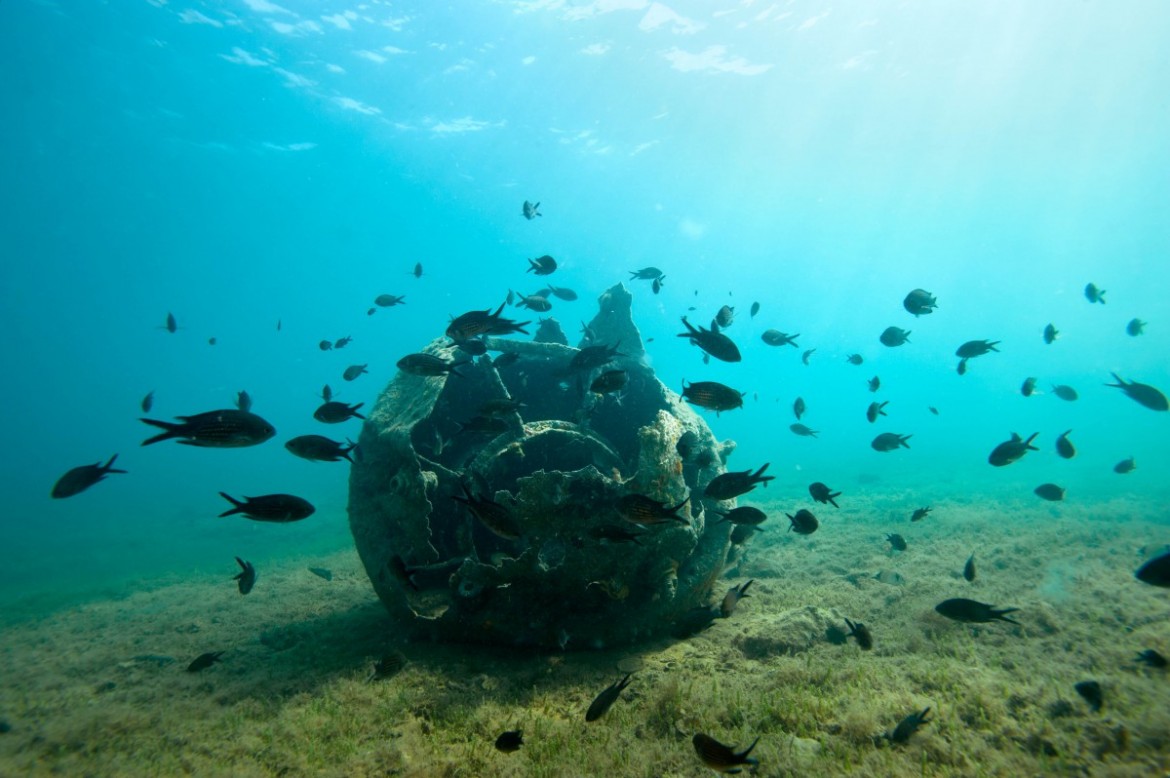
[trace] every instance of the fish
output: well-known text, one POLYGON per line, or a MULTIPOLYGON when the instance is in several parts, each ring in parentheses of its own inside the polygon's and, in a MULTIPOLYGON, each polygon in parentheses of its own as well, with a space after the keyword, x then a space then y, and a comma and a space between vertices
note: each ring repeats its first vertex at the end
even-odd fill
POLYGON ((149 413, 153 406, 154 394, 156 393, 152 390, 141 399, 140 406, 143 413, 149 413))
POLYGON ((911 332, 895 326, 890 326, 885 329, 879 337, 880 342, 887 347, 897 347, 909 342, 909 336, 911 332))
POLYGON ((347 447, 341 443, 320 435, 302 435, 291 439, 285 443, 285 448, 294 455, 310 461, 334 462, 344 459, 353 463, 353 459, 349 456, 349 452, 356 448, 355 444, 351 444, 347 447))
POLYGON ((864 361, 861 355, 855 353, 847 356, 846 361, 855 366, 861 365, 864 361))
POLYGON ((237 393, 236 404, 238 410, 245 412, 250 412, 252 405, 252 399, 246 390, 242 390, 237 393))
POLYGON ((355 381, 360 375, 369 373, 367 369, 368 362, 367 364, 355 365, 351 365, 345 369, 342 376, 345 381, 355 381))
POLYGON ((1127 382, 1116 374, 1112 373, 1113 378, 1118 382, 1114 384, 1104 384, 1109 387, 1121 389, 1126 395, 1144 407, 1156 411, 1167 411, 1170 407, 1170 403, 1162 392, 1153 386, 1137 382, 1127 382))
POLYGON ((526 308, 535 312, 540 313, 548 312, 552 309, 552 305, 547 298, 538 294, 529 295, 517 294, 518 301, 514 304, 518 307, 526 308))
POLYGON ((417 262, 414 267, 412 271, 412 275, 417 279, 421 278, 424 274, 423 267, 421 262, 417 262))
POLYGON ((678 515, 678 511, 689 503, 689 496, 677 505, 671 506, 640 494, 628 494, 623 496, 618 500, 616 510, 626 521, 643 526, 649 526, 667 523, 674 521, 690 526, 690 522, 688 518, 678 515))
POLYGON ((385 567, 386 571, 390 573, 392 577, 404 587, 408 588, 414 592, 418 592, 419 588, 413 578, 414 570, 407 567, 402 557, 398 554, 394 554, 388 558, 385 567))
POLYGON ((932 708, 928 707, 920 712, 912 713, 904 718, 896 727, 893 731, 886 734, 886 738, 893 744, 905 744, 915 734, 919 727, 930 722, 927 715, 932 708))
POLYGON ((738 604, 739 600, 751 596, 747 594, 747 590, 754 582, 754 578, 738 586, 731 587, 727 592, 720 605, 720 614, 722 618, 729 618, 734 612, 738 604))
POLYGON ((852 637, 856 639, 860 649, 866 651, 872 650, 873 646, 873 639, 869 630, 864 624, 859 622, 855 623, 846 618, 845 621, 850 630, 847 637, 852 637))
POLYGON ((253 588, 257 579, 257 574, 253 564, 238 557, 234 557, 241 569, 241 572, 234 576, 233 580, 237 581, 238 590, 241 595, 247 595, 253 588))
POLYGON ((1035 387, 1038 379, 1034 377, 1027 377, 1021 386, 1021 394, 1025 397, 1030 397, 1035 391, 1035 387))
POLYGON ((972 340, 964 343, 956 350, 955 355, 964 359, 968 359, 980 356, 993 351, 998 353, 1000 351, 994 347, 1002 341, 976 340, 972 340))
POLYGON ((940 415, 939 414, 939 410, 934 406, 928 406, 928 408, 929 412, 936 416, 940 415))
POLYGON ((498 417, 507 416, 513 413, 517 413, 524 408, 527 407, 525 403, 514 399, 505 397, 489 400, 482 403, 479 407, 479 412, 481 415, 498 417))
POLYGON ((795 434, 799 436, 812 437, 816 437, 819 431, 811 429, 807 426, 800 423, 795 423, 790 425, 789 424, 789 429, 795 434))
POLYGON ((320 394, 321 399, 325 402, 332 402, 333 394, 331 387, 327 384, 325 384, 320 394))
POLYGON ((754 318, 760 310, 760 303, 757 301, 753 302, 750 308, 750 318, 754 318))
POLYGON ((1136 469, 1136 463, 1134 457, 1129 458, 1121 461, 1114 465, 1113 470, 1115 473, 1122 474, 1127 474, 1136 469))
POLYGON ((989 623, 999 619, 1019 626, 1019 622, 1009 618, 1006 614, 1017 612, 1018 608, 997 609, 990 605, 965 598, 952 598, 939 603, 935 608, 936 612, 950 619, 966 623, 989 623))
POLYGON ((611 347, 603 344, 585 346, 578 350, 574 354, 567 367, 568 372, 589 371, 596 368, 605 366, 619 357, 628 356, 618 351, 620 342, 611 347))
POLYGON ((215 346, 217 343, 217 338, 215 337, 210 337, 208 340, 208 344, 211 346, 215 346))
POLYGON ((302 520, 315 513, 315 507, 305 499, 292 495, 279 493, 252 497, 245 496, 243 501, 236 500, 224 492, 219 492, 220 496, 232 504, 232 508, 219 514, 220 518, 240 513, 247 518, 258 521, 285 523, 302 520))
POLYGON ((977 576, 974 553, 972 552, 964 566, 963 573, 963 578, 969 582, 974 582, 977 576))
POLYGON ((1170 661, 1156 650, 1152 649, 1146 649, 1138 654, 1135 661, 1145 664, 1152 668, 1162 669, 1167 667, 1170 661))
POLYGON ((578 294, 574 291, 570 289, 562 287, 561 288, 555 287, 550 284, 546 291, 551 293, 558 298, 565 301, 576 301, 578 298, 578 294))
POLYGON ((760 509, 750 506, 739 506, 729 511, 725 512, 714 510, 712 512, 721 517, 719 521, 727 521, 738 526, 745 526, 743 525, 755 526, 760 524, 767 519, 767 515, 760 509))
POLYGON ((505 419, 480 415, 476 415, 464 422, 456 422, 459 433, 481 433, 497 435, 506 431, 509 427, 508 423, 505 419))
POLYGON ((332 582, 333 578, 333 574, 332 571, 326 568, 316 567, 309 567, 308 571, 314 575, 326 581, 332 582))
POLYGON ((551 255, 543 255, 535 259, 528 259, 530 266, 526 272, 532 272, 538 276, 543 276, 552 274, 557 268, 557 262, 551 255))
POLYGON ((885 406, 889 404, 889 401, 885 401, 880 403, 876 402, 871 402, 866 411, 866 417, 869 422, 872 423, 876 422, 879 416, 888 416, 884 410, 885 406))
POLYGON ((1059 332, 1052 323, 1048 323, 1044 329, 1043 334, 1043 339, 1046 344, 1051 345, 1059 336, 1059 332))
POLYGON ((1058 437, 1056 441, 1056 449, 1059 456, 1065 459, 1070 459, 1075 457, 1077 452, 1073 443, 1067 439, 1072 430, 1070 429, 1058 437))
POLYGON ((326 340, 321 340, 318 345, 320 350, 324 351, 328 351, 333 349, 333 345, 332 341, 326 340))
POLYGON ((530 321, 519 322, 499 316, 505 306, 503 302, 495 312, 491 312, 490 308, 479 311, 470 311, 452 319, 445 332, 446 336, 456 341, 464 340, 484 334, 501 335, 516 333, 528 334, 524 327, 530 324, 530 321))
POLYGON ((761 338, 764 343, 771 346, 777 346, 790 345, 794 347, 799 347, 794 338, 800 337, 800 333, 790 335, 786 333, 773 329, 768 329, 762 333, 761 338))
POLYGON ((382 307, 393 307, 400 304, 405 304, 405 295, 399 296, 388 294, 380 294, 374 299, 375 305, 382 307))
POLYGON ((519 353, 514 351, 501 354, 492 361, 492 366, 497 369, 512 365, 519 361, 520 357, 519 353))
POLYGON ((1094 680, 1089 680, 1076 683, 1074 686, 1075 691, 1083 698, 1090 707, 1093 712, 1099 712, 1103 705, 1103 691, 1100 683, 1094 680))
POLYGON ((602 717, 619 697, 621 693, 630 683, 631 673, 627 673, 624 678, 613 683, 597 695, 590 705, 586 713, 586 722, 593 722, 602 717))
POLYGON ((721 329, 725 329, 733 323, 734 319, 734 306, 723 305, 716 313, 712 327, 713 331, 717 326, 721 329))
POLYGON ((802 362, 805 366, 809 366, 809 361, 812 355, 816 350, 815 348, 804 351, 802 355, 802 362))
POLYGON ((276 330, 279 332, 282 328, 282 320, 278 319, 276 326, 276 330))
MULTIPOLYGON (((522 730, 510 730, 502 733, 497 737, 494 744, 496 749, 505 753, 511 753, 517 751, 523 744, 522 730)), ((526 214, 526 218, 534 218, 526 214)), ((537 212, 537 216, 542 215, 537 212)))
POLYGON ((927 518, 932 509, 931 507, 924 507, 922 508, 918 508, 913 511, 911 518, 911 522, 917 522, 927 518))
POLYGON ((768 476, 762 475, 771 463, 766 463, 754 472, 750 470, 728 472, 718 475, 707 484, 704 491, 704 495, 707 499, 718 500, 729 500, 752 491, 759 482, 766 485, 768 481, 774 480, 774 476, 768 476))
POLYGON ((909 449, 907 441, 914 435, 904 435, 892 433, 882 433, 875 437, 871 442, 871 447, 876 451, 885 453, 894 451, 901 447, 909 449))
POLYGON ((636 271, 629 271, 631 275, 631 280, 656 280, 665 276, 657 267, 646 267, 636 271))
POLYGON ((627 371, 619 369, 616 369, 603 372, 592 381, 589 388, 591 392, 598 394, 605 394, 619 391, 627 385, 628 379, 628 375, 627 371))
POLYGON ((406 656, 396 650, 383 655, 379 660, 375 662, 372 673, 369 677, 369 682, 376 681, 387 680, 395 676, 404 669, 408 662, 406 656))
POLYGON ((179 328, 176 317, 169 311, 165 319, 165 323, 161 328, 165 329, 169 333, 174 334, 179 328))
POLYGON ((1067 489, 1052 483, 1045 483, 1033 489, 1035 494, 1045 500, 1050 501, 1063 501, 1067 489))
POLYGON ((692 739, 692 744, 701 762, 707 767, 725 774, 736 774, 742 772, 742 765, 756 767, 759 763, 758 759, 749 756, 759 741, 758 736, 749 747, 737 753, 732 747, 726 745, 703 733, 696 733, 692 739))
POLYGON ((351 418, 366 419, 363 415, 357 412, 365 403, 360 403, 350 406, 343 402, 327 401, 320 406, 314 411, 313 416, 318 421, 331 424, 344 422, 351 418))
POLYGON ((795 417, 799 421, 806 410, 807 409, 806 404, 802 397, 797 397, 793 405, 793 409, 795 417))
POLYGON ((77 495, 104 479, 110 473, 125 474, 129 471, 114 468, 113 465, 119 455, 115 453, 103 466, 100 461, 93 464, 75 467, 69 470, 57 480, 51 490, 51 498, 61 499, 77 495))
POLYGON ((1011 439, 997 445, 990 454, 988 460, 991 465, 998 467, 1009 465, 1019 460, 1029 451, 1040 450, 1031 444, 1040 433, 1034 433, 1026 440, 1022 439, 1018 433, 1013 432, 1011 439))
POLYGON ((470 491, 466 484, 461 484, 464 496, 452 495, 452 499, 466 506, 473 516, 479 520, 486 528, 496 535, 507 540, 518 540, 522 534, 520 526, 507 507, 488 498, 477 498, 470 491))
POLYGON ((333 347, 335 349, 340 349, 345 348, 348 344, 352 342, 353 338, 350 336, 345 336, 338 339, 334 342, 333 347))
POLYGON ((880 389, 881 385, 880 377, 875 375, 874 377, 870 379, 867 383, 868 388, 871 393, 876 393, 880 389))
POLYGON ((487 353, 487 344, 481 339, 475 338, 462 341, 458 341, 454 342, 455 347, 464 353, 470 356, 480 356, 487 353))
POLYGON ((589 535, 596 540, 606 540, 612 542, 632 542, 638 545, 642 545, 639 539, 642 533, 638 532, 632 532, 624 528, 613 525, 604 525, 589 529, 589 535))
POLYGON ((742 545, 758 531, 764 531, 761 527, 748 524, 736 524, 732 531, 729 539, 732 544, 737 545, 742 545))
POLYGON ((1089 282, 1084 289, 1084 294, 1087 300, 1092 304, 1096 303, 1105 304, 1106 302, 1104 298, 1106 290, 1100 289, 1093 283, 1089 282))
POLYGON ((824 504, 832 504, 834 508, 839 508, 839 506, 834 499, 842 494, 840 491, 834 492, 828 486, 821 482, 813 482, 808 488, 811 496, 816 502, 824 504))
POLYGON ((1052 385, 1052 392, 1059 398, 1066 401, 1076 401, 1079 396, 1075 389, 1073 387, 1065 385, 1052 385))
POLYGON ((958 363, 956 368, 958 375, 962 376, 966 374, 968 367, 968 358, 962 358, 958 363))
POLYGON ((910 313, 916 317, 932 313, 937 306, 937 300, 932 294, 922 289, 914 289, 904 298, 903 305, 906 311, 910 313))
POLYGON ((1134 574, 1137 579, 1147 584, 1164 588, 1170 588, 1170 551, 1144 563, 1134 574))
POLYGON ((718 382, 708 381, 702 381, 688 384, 684 378, 681 396, 689 403, 710 410, 714 410, 718 415, 722 412, 743 407, 743 399, 744 393, 718 382))
POLYGON ((533 203, 529 201, 525 200, 522 206, 522 216, 528 220, 530 220, 543 215, 539 212, 540 202, 533 203))
POLYGON ((687 331, 676 336, 688 338, 692 344, 697 346, 708 355, 725 362, 739 362, 742 358, 738 348, 732 340, 722 333, 706 329, 701 326, 697 329, 688 323, 687 317, 683 316, 681 320, 687 331))
POLYGON ((187 672, 199 672, 210 667, 218 662, 222 661, 221 656, 226 652, 222 651, 216 652, 208 652, 200 655, 189 664, 186 668, 187 672))
POLYGON ((435 377, 451 374, 462 377, 464 376, 457 369, 471 362, 467 360, 457 362, 434 355, 425 353, 413 353, 405 356, 397 361, 396 366, 404 372, 412 375, 424 377, 435 377))
POLYGON ((651 286, 653 294, 659 294, 663 286, 664 282, 665 276, 660 276, 660 277, 653 279, 651 286))
POLYGON ((810 535, 816 532, 819 527, 819 523, 814 514, 806 509, 799 509, 795 515, 789 514, 785 514, 790 520, 789 532, 790 530, 802 535, 810 535))
POLYGON ((221 409, 189 416, 177 416, 181 423, 170 422, 145 418, 140 419, 143 423, 160 428, 163 432, 144 441, 140 445, 145 446, 171 439, 178 439, 179 444, 201 447, 224 448, 246 447, 260 444, 275 436, 276 430, 272 425, 258 415, 236 409, 221 409))
POLYGON ((1142 335, 1147 322, 1141 321, 1140 319, 1134 318, 1127 323, 1126 330, 1127 334, 1134 337, 1142 335))
POLYGON ((885 539, 891 544, 891 549, 901 552, 907 550, 908 546, 904 537, 899 534, 887 534, 885 539))

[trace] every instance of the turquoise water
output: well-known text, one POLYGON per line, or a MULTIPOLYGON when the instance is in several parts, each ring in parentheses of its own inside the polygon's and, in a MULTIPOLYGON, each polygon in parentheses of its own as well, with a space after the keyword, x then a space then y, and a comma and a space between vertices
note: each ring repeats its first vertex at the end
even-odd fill
POLYGON ((582 295, 552 310, 570 334, 595 312, 595 296, 647 264, 667 273, 661 295, 634 281, 636 319, 662 381, 720 380, 748 394, 745 409, 707 418, 717 436, 738 441, 733 470, 772 462, 773 491, 804 503, 810 480, 851 492, 893 492, 926 505, 951 497, 1047 507, 1030 490, 1046 480, 1069 487, 1068 500, 1166 504, 1169 413, 1153 413, 1105 386, 1111 372, 1170 390, 1168 349, 1170 106, 1166 98, 1170 12, 1163 3, 872 3, 538 2, 321 4, 247 0, 223 3, 3 3, 0 94, 8 109, 0 126, 0 239, 5 421, 0 605, 32 610, 195 571, 235 572, 232 555, 262 560, 347 545, 345 466, 294 459, 281 444, 299 433, 357 437, 358 423, 327 428, 310 418, 323 383, 369 408, 402 357, 442 333, 449 315, 499 305, 509 289, 530 293, 541 287, 525 259, 551 253, 561 265, 550 281, 582 295), (230 406, 242 388, 279 433, 265 446, 208 451, 167 443, 142 449, 141 396, 155 390, 154 419, 230 406), (293 491, 318 505, 313 520, 277 527, 214 517, 226 507, 217 491, 238 495, 293 491), (742 364, 705 364, 677 333, 681 314, 705 325, 721 304, 734 304, 742 364), (117 454, 127 471, 65 501, 47 495, 63 471, 117 454), (1012 432, 1040 432, 1038 451, 1005 470, 987 466, 987 453, 1012 432), (1018 393, 1028 375, 1078 388, 1076 403, 1018 393), (955 347, 983 337, 1003 344, 957 376, 955 347), (915 320, 900 300, 918 286, 938 296, 938 311, 915 320), (879 430, 913 434, 910 450, 878 455, 868 444, 879 430), (788 429, 797 395, 819 439, 796 438, 788 429), (801 333, 799 349, 766 347, 759 339, 765 328, 801 333), (890 324, 912 330, 910 344, 888 350, 877 337, 890 324), (1055 457, 1053 439, 1068 428, 1081 453, 1071 462, 1055 457), (870 426, 863 413, 870 400, 889 400, 889 418, 870 426), (406 295, 407 305, 365 313, 380 293, 406 295), (1090 305, 1081 291, 1090 281, 1107 290, 1107 305, 1090 305), (350 347, 323 354, 316 342, 350 335, 350 347), (1150 322, 1145 335, 1129 337, 1124 328, 1134 316, 1150 322), (370 374, 345 384, 341 371, 368 362, 370 374), (1119 477, 1111 466, 1132 455, 1139 470, 1119 477), (522 219, 523 200, 540 201, 542 218, 522 219), (1040 335, 1049 321, 1062 332, 1051 346, 1040 335), (171 311, 182 328, 172 335, 160 327, 171 311))

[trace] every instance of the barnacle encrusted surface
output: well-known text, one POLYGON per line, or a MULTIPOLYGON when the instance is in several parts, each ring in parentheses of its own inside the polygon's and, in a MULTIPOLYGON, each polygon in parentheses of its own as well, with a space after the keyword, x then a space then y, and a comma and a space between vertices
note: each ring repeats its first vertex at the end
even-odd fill
MULTIPOLYGON (((608 346, 618 354, 607 366, 575 371, 569 366, 578 350, 556 343, 488 337, 489 354, 459 368, 459 375, 424 377, 399 372, 384 390, 364 426, 360 440, 361 456, 351 469, 349 515, 355 545, 377 593, 396 620, 418 637, 551 648, 587 648, 633 642, 667 632, 682 614, 710 602, 713 587, 728 558, 730 525, 715 522, 700 498, 703 484, 722 471, 731 444, 720 444, 690 407, 658 380, 645 362, 641 337, 632 320, 629 291, 621 284, 606 291, 580 345, 608 346), (689 520, 640 528, 624 520, 616 511, 619 498, 634 492, 672 506, 687 502, 678 513, 689 520), (456 498, 469 496, 505 511, 520 537, 506 537, 492 530, 456 498), (510 398, 524 403, 517 412, 499 416, 494 428, 477 431, 473 419, 485 401, 510 398), (630 377, 621 397, 589 393, 590 381, 601 369, 624 369, 630 377), (676 444, 689 431, 694 442, 684 460, 676 444), (511 352, 518 357, 498 367, 494 360, 511 352), (636 541, 615 539, 622 531, 638 533, 636 541)), ((460 358, 454 344, 438 338, 423 350, 450 360, 460 358)))

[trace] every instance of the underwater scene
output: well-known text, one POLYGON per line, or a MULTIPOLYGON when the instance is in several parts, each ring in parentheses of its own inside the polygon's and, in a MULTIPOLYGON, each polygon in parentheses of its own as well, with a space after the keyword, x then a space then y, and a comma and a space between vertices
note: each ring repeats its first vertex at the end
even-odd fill
POLYGON ((1165 3, 756 0, 328 0, 4 0, 0 169, 5 460, 0 472, 0 776, 1095 776, 1170 776, 1170 104, 1170 8, 1165 3))

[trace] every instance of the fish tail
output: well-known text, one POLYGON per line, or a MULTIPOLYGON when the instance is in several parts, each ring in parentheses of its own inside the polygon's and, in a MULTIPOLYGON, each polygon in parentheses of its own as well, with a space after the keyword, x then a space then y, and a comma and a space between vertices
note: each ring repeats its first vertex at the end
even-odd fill
POLYGON ((116 469, 112 467, 118 456, 118 454, 114 454, 110 459, 101 469, 105 473, 127 473, 128 471, 120 469, 116 469))
POLYGON ((1126 382, 1119 376, 1115 373, 1111 373, 1112 377, 1119 383, 1113 384, 1106 384, 1106 386, 1120 388, 1125 388, 1126 382))
POLYGON ((235 499, 223 492, 219 492, 220 496, 230 502, 234 507, 220 514, 219 517, 224 517, 243 512, 244 503, 235 499))
POLYGON ((1019 611, 1019 608, 1007 608, 998 610, 993 609, 991 612, 993 618, 1005 621, 1014 624, 1019 625, 1019 622, 1007 617, 1007 614, 1019 611))
POLYGON ((170 422, 145 418, 139 420, 147 424, 163 429, 163 432, 142 442, 141 446, 146 446, 172 438, 181 436, 181 430, 183 425, 170 422))

